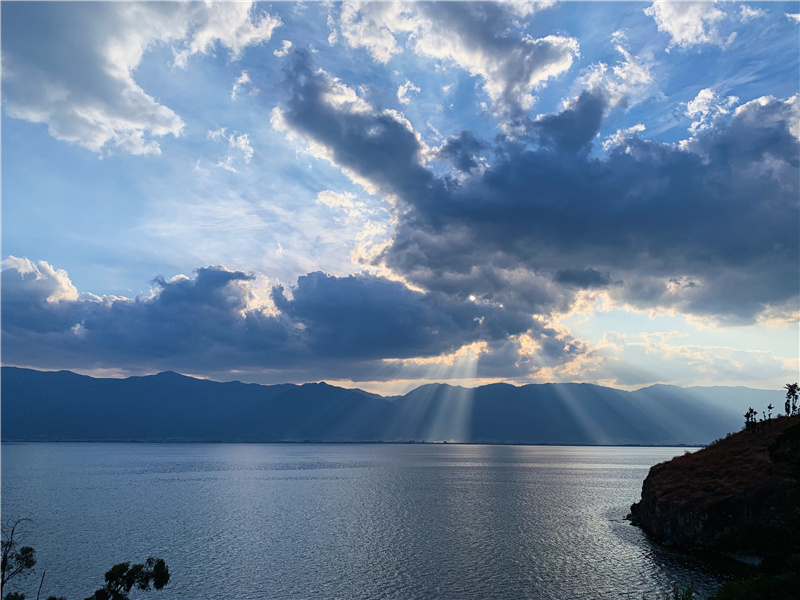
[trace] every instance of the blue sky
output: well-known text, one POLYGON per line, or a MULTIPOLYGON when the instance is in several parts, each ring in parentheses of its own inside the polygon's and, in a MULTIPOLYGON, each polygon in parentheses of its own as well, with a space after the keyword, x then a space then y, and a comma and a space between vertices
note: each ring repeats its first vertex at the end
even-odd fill
POLYGON ((779 388, 798 377, 800 83, 798 2, 332 3, 2 3, 2 364, 117 376, 172 370, 201 377, 269 383, 319 380, 393 394, 433 380, 471 386, 492 382, 588 381, 632 390, 653 383, 779 388))

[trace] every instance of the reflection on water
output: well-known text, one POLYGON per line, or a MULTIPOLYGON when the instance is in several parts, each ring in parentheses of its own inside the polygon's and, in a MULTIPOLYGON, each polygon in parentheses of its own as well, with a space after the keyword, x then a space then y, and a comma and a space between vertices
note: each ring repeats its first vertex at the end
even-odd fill
POLYGON ((363 598, 489 598, 574 599, 664 597, 674 581, 694 582, 702 596, 715 590, 722 575, 695 559, 658 549, 624 519, 631 503, 637 500, 648 467, 685 451, 677 448, 626 448, 434 445, 62 444, 3 444, 2 449, 2 518, 28 516, 36 523, 24 532, 47 572, 46 593, 82 599, 101 584, 104 573, 113 563, 156 555, 165 559, 173 575, 170 585, 157 596, 162 599, 363 598), (85 579, 75 582, 74 573, 86 573, 85 579))

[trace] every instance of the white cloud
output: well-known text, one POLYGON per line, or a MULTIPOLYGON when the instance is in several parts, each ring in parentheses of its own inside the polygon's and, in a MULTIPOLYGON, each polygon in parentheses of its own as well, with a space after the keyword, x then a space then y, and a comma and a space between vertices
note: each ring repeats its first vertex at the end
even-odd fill
POLYGON ((407 94, 410 92, 420 93, 421 89, 413 84, 410 80, 406 80, 404 84, 398 88, 397 95, 398 101, 402 104, 406 105, 410 104, 410 99, 407 94))
POLYGON ((566 363, 542 369, 534 374, 534 379, 549 381, 585 381, 629 389, 635 389, 658 383, 682 386, 693 385, 739 385, 768 388, 791 376, 791 370, 785 359, 770 352, 755 350, 743 350, 731 347, 680 343, 689 335, 681 331, 644 332, 636 334, 607 331, 596 345, 587 345, 586 352, 577 355, 566 363))
MULTIPOLYGON (((623 146, 627 146, 626 142, 635 137, 646 129, 645 124, 638 124, 631 127, 617 130, 615 134, 608 136, 602 145, 603 149, 607 152, 615 147, 623 146)), ((626 152, 630 152, 630 146, 626 147, 626 152)))
POLYGON ((247 88, 249 88, 249 94, 254 95, 258 93, 259 89, 252 85, 252 82, 247 71, 243 70, 240 75, 235 81, 231 93, 231 99, 235 99, 240 94, 247 88))
POLYGON ((327 24, 330 30, 330 33, 327 39, 330 46, 334 46, 338 41, 338 35, 337 31, 335 27, 335 21, 332 15, 328 13, 327 20, 327 24))
POLYGON ((175 54, 175 65, 185 67, 190 56, 197 54, 209 54, 218 43, 228 49, 232 60, 239 60, 246 46, 259 44, 269 41, 274 30, 282 24, 279 18, 263 13, 256 15, 253 2, 208 2, 203 5, 204 9, 195 17, 193 30, 186 48, 175 54))
POLYGON ((252 146, 251 147, 248 133, 241 134, 237 131, 227 134, 227 128, 224 127, 219 129, 208 132, 207 137, 215 142, 227 144, 228 153, 215 165, 222 168, 235 173, 239 171, 233 165, 234 161, 238 157, 242 158, 245 163, 249 163, 253 157, 254 153, 252 146))
POLYGON ((742 5, 740 9, 740 18, 742 22, 747 22, 754 19, 764 17, 766 13, 762 10, 753 8, 748 5, 742 5))
POLYGON ((729 96, 726 98, 720 98, 715 91, 709 88, 705 88, 699 92, 695 98, 687 103, 685 114, 694 120, 690 126, 689 131, 694 134, 713 126, 716 119, 720 116, 729 114, 734 106, 738 103, 739 98, 735 96, 729 96))
POLYGON ((467 4, 445 3, 429 4, 373 3, 348 3, 342 8, 341 27, 344 40, 350 46, 364 48, 379 62, 386 62, 402 51, 398 41, 398 36, 407 36, 408 42, 415 52, 439 60, 452 63, 483 79, 483 88, 499 111, 529 110, 534 102, 533 90, 569 69, 580 50, 576 38, 552 35, 536 39, 528 35, 513 37, 506 32, 516 28, 515 18, 529 14, 534 5, 514 3, 492 5, 489 14, 482 13, 483 8, 467 4))
MULTIPOLYGON (((588 89, 597 95, 601 95, 607 99, 610 107, 627 106, 636 105, 652 95, 653 79, 650 69, 649 60, 631 54, 622 44, 618 43, 615 48, 622 56, 622 60, 618 61, 610 71, 607 64, 601 62, 591 66, 585 74, 578 78, 576 83, 581 90, 588 89)), ((620 37, 615 33, 611 38, 618 41, 620 37)), ((575 98, 571 98, 566 104, 574 102, 575 98)))
POLYGON ((364 215, 365 205, 361 202, 357 202, 355 194, 351 193, 337 193, 330 190, 326 190, 318 193, 316 201, 320 204, 324 205, 334 210, 343 212, 350 218, 357 218, 364 215))
POLYGON ((341 82, 340 78, 331 77, 321 69, 318 73, 326 75, 328 86, 322 96, 323 101, 333 108, 351 113, 365 113, 370 112, 371 108, 369 104, 360 97, 359 97, 354 89, 341 82))
POLYGON ((415 11, 411 5, 400 3, 378 2, 349 2, 342 5, 340 20, 341 33, 345 43, 351 47, 359 47, 367 49, 375 60, 385 64, 394 55, 401 51, 395 38, 395 33, 406 32, 411 32, 416 29, 415 18, 415 11))
MULTIPOLYGON (((33 291, 47 303, 54 304, 64 301, 74 301, 78 299, 79 295, 76 288, 70 280, 67 272, 62 269, 56 269, 45 261, 39 261, 37 265, 27 258, 18 258, 14 256, 10 256, 2 262, 3 267, 16 272, 20 279, 20 283, 25 289, 33 291)), ((3 291, 3 301, 14 300, 15 285, 11 290, 7 286, 3 291)))
POLYGON ((292 42, 288 40, 283 40, 281 48, 274 51, 273 53, 277 58, 282 58, 288 55, 292 47, 292 42))
POLYGON ((789 19, 793 21, 797 24, 800 24, 800 13, 785 13, 785 16, 789 19))
POLYGON ((11 10, 4 10, 5 30, 3 53, 3 90, 5 111, 11 117, 47 125, 49 134, 56 139, 77 144, 97 153, 113 147, 132 154, 160 154, 159 138, 169 135, 177 137, 183 133, 184 122, 174 111, 151 96, 136 81, 135 74, 144 54, 158 45, 168 45, 174 48, 176 65, 185 66, 189 55, 211 51, 217 43, 228 49, 232 59, 238 58, 247 45, 264 42, 281 22, 264 14, 251 21, 250 3, 113 3, 61 3, 28 5, 23 3, 11 10))
POLYGON ((726 41, 721 38, 716 26, 719 21, 725 17, 724 12, 718 8, 715 2, 673 2, 659 1, 644 10, 645 14, 653 17, 658 26, 658 30, 669 34, 671 38, 669 48, 676 46, 687 48, 702 44, 710 44, 723 45, 726 41))

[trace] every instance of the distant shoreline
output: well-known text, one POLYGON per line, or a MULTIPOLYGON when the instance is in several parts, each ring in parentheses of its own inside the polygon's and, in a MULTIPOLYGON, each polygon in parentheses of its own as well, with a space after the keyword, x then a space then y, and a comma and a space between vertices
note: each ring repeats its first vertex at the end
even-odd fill
POLYGON ((152 440, 133 439, 127 440, 112 439, 106 440, 0 440, 1 444, 39 444, 50 443, 69 444, 73 443, 90 444, 248 444, 271 445, 414 445, 461 446, 523 446, 546 447, 634 448, 684 448, 688 449, 705 447, 709 444, 581 444, 559 443, 491 442, 400 441, 312 441, 308 440, 296 441, 259 441, 237 440, 233 441, 217 440, 178 440, 174 439, 152 440))

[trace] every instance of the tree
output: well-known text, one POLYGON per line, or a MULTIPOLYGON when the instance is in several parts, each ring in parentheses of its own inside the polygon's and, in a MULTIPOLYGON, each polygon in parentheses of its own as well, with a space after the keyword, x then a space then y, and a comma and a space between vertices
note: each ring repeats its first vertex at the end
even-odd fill
POLYGON ((30 519, 20 519, 13 522, 8 521, 2 532, 2 557, 0 567, 0 598, 8 581, 19 575, 23 577, 29 575, 36 563, 35 550, 29 546, 19 547, 15 537, 18 528, 22 523, 31 522, 30 519))
MULTIPOLYGON (((151 585, 156 590, 162 589, 169 583, 170 577, 168 567, 163 559, 150 557, 144 563, 131 565, 127 562, 114 565, 105 575, 105 585, 85 600, 130 600, 128 595, 133 588, 144 591, 149 590, 151 585)), ((14 522, 8 522, 2 531, 2 578, 0 582, 0 599, 11 600, 25 600, 25 594, 15 592, 3 596, 3 589, 7 582, 18 575, 24 577, 30 574, 36 564, 35 551, 31 546, 18 547, 18 543, 14 538, 20 524, 31 519, 21 519, 14 522)), ((62 597, 58 598, 51 596, 46 600, 66 600, 62 597)), ((40 593, 44 578, 44 572, 39 588, 40 593)))
POLYGON ((757 412, 750 406, 744 415, 745 419, 745 429, 751 430, 755 430, 756 422, 757 412))
POLYGON ((85 600, 128 600, 128 594, 134 588, 141 590, 149 590, 151 582, 154 589, 159 590, 169 583, 170 576, 168 568, 164 560, 159 558, 150 557, 142 564, 120 563, 112 567, 105 575, 106 584, 85 600))
POLYGON ((785 411, 787 416, 793 415, 798 413, 797 402, 798 404, 798 396, 800 392, 798 383, 787 383, 783 388, 787 390, 786 392, 785 411))

